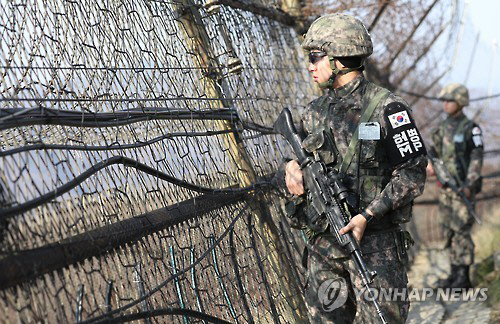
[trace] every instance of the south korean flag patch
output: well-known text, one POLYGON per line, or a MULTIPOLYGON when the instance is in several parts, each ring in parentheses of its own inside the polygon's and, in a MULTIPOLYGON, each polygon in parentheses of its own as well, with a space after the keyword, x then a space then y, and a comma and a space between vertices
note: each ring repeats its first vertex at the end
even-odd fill
POLYGON ((481 129, 477 126, 475 126, 472 130, 472 141, 474 145, 474 147, 481 147, 483 146, 482 135, 481 129))
POLYGON ((410 119, 408 115, 407 111, 402 111, 395 113, 388 116, 388 118, 393 129, 406 125, 410 123, 410 119))
POLYGON ((426 154, 426 150, 421 136, 406 106, 398 102, 393 102, 386 106, 384 110, 384 116, 387 127, 387 134, 384 140, 385 146, 390 162, 394 166, 399 164, 414 157, 426 154))

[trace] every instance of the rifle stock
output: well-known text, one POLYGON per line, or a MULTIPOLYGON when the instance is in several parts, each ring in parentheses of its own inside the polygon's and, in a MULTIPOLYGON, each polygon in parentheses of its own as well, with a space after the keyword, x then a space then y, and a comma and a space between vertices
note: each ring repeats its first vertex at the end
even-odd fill
POLYGON ((302 147, 302 139, 295 128, 290 110, 288 108, 284 108, 281 112, 274 124, 273 129, 287 139, 292 148, 296 155, 300 164, 304 163, 308 159, 309 155, 302 147))
MULTIPOLYGON (((337 241, 346 251, 354 262, 363 282, 363 285, 368 291, 370 298, 372 293, 369 286, 376 275, 376 271, 369 271, 363 259, 359 244, 351 232, 344 234, 339 233, 340 229, 347 225, 351 217, 346 202, 348 190, 342 183, 338 174, 327 174, 327 169, 322 161, 317 160, 302 147, 302 138, 295 128, 291 114, 288 108, 284 108, 273 125, 273 129, 284 137, 288 141, 296 155, 304 175, 304 188, 309 194, 311 200, 311 204, 319 216, 325 216, 330 226, 331 231, 337 241)), ((376 299, 377 298, 371 298, 382 323, 387 323, 385 316, 376 299)))

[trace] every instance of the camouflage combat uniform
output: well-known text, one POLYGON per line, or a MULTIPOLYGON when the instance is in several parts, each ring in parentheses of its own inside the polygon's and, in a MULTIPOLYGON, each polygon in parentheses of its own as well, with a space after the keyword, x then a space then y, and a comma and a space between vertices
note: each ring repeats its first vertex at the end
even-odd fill
MULTIPOLYGON (((375 218, 368 224, 361 242, 361 249, 368 268, 378 272, 372 288, 397 288, 401 290, 407 287, 405 236, 398 225, 409 220, 411 213, 413 199, 422 193, 425 180, 425 169, 427 161, 424 155, 414 157, 395 166, 390 163, 391 156, 387 155, 384 142, 388 127, 384 115, 384 109, 390 102, 398 102, 407 107, 402 99, 390 93, 378 105, 369 121, 379 122, 381 133, 381 140, 363 140, 361 146, 361 156, 359 160, 357 150, 346 173, 352 178, 352 189, 360 195, 359 211, 368 208, 374 213, 375 218), (355 180, 358 173, 359 182, 355 180)), ((295 208, 293 216, 296 227, 306 230, 309 238, 305 295, 312 322, 353 323, 370 323, 378 321, 374 306, 369 302, 355 296, 353 288, 362 289, 359 275, 352 261, 341 249, 329 231, 326 219, 322 218, 312 224, 307 216, 311 211, 305 198, 303 203, 295 208), (325 280, 342 276, 349 285, 349 297, 343 306, 335 310, 326 312, 318 298, 318 289, 325 280)), ((358 125, 363 107, 382 89, 360 76, 341 88, 331 89, 324 95, 310 103, 302 118, 302 128, 307 136, 302 144, 307 146, 308 138, 322 133, 323 143, 317 151, 329 168, 337 169, 346 153, 352 136, 358 125)), ((403 323, 408 316, 409 302, 399 298, 396 302, 379 301, 389 323, 403 323)))
MULTIPOLYGON (((344 183, 358 196, 358 206, 354 208, 353 214, 369 209, 375 215, 367 225, 360 246, 368 269, 378 271, 371 288, 398 288, 401 292, 407 285, 407 276, 405 267, 407 238, 398 225, 410 219, 413 199, 423 191, 427 161, 425 157, 425 149, 407 106, 402 99, 364 79, 362 74, 356 73, 357 77, 341 87, 334 86, 338 75, 362 70, 364 60, 374 51, 370 35, 361 21, 351 16, 337 13, 320 17, 310 27, 301 46, 309 52, 311 64, 315 64, 317 54, 328 56, 332 73, 328 81, 317 82, 320 87, 327 90, 325 94, 309 104, 302 118, 302 131, 307 135, 302 142, 304 149, 321 158, 329 169, 344 174, 344 183), (361 119, 369 122, 363 123, 363 134, 360 141, 352 141, 354 150, 349 149, 353 135, 362 134, 357 128, 361 124, 361 119)), ((292 226, 305 230, 308 236, 306 264, 307 268, 305 290, 305 297, 309 310, 309 319, 315 323, 371 323, 379 321, 373 303, 357 294, 362 288, 359 274, 350 258, 341 248, 332 235, 324 215, 318 216, 310 204, 311 198, 306 186, 306 194, 288 202, 286 211, 292 222, 292 226), (340 296, 342 303, 339 308, 325 307, 325 295, 329 303, 332 296, 340 296), (344 290, 339 282, 345 282, 344 290), (323 291, 326 282, 329 288, 323 291)), ((404 293, 394 300, 378 300, 389 323, 402 323, 407 319, 409 304, 404 293)))
MULTIPOLYGON (((471 200, 480 189, 482 160, 483 156, 483 145, 481 135, 481 129, 461 112, 458 116, 449 116, 433 133, 432 137, 434 149, 446 168, 455 179, 460 187, 468 187, 472 194, 471 200)), ((468 213, 466 206, 458 195, 443 188, 439 189, 439 206, 440 222, 447 238, 446 245, 450 252, 450 260, 452 265, 471 265, 474 261, 474 244, 471 237, 471 228, 474 222, 473 216, 468 213)))

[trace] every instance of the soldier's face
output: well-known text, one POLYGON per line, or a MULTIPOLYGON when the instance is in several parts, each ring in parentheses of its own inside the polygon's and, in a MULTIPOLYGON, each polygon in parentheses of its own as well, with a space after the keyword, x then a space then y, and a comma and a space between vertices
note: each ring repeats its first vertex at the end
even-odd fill
POLYGON ((444 101, 443 104, 443 110, 450 116, 456 115, 456 114, 460 112, 462 107, 461 107, 454 101, 444 101))
MULTIPOLYGON (((333 71, 330 66, 330 62, 328 56, 322 56, 320 59, 318 56, 314 63, 312 62, 313 60, 309 63, 308 69, 310 72, 315 82, 319 83, 328 81, 333 71)), ((319 51, 315 51, 311 51, 314 57, 314 53, 322 53, 319 51)))

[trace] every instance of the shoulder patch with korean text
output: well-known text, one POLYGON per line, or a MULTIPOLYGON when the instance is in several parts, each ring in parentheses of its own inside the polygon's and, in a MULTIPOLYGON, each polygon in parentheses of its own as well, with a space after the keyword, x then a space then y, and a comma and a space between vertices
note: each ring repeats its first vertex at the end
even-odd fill
POLYGON ((477 126, 475 126, 472 130, 472 140, 475 147, 482 147, 483 145, 482 134, 481 129, 477 126))
POLYGON ((404 104, 398 102, 394 102, 387 105, 384 109, 384 118, 386 119, 387 129, 387 133, 385 139, 384 139, 387 152, 392 165, 397 165, 411 158, 426 154, 426 150, 421 136, 407 108, 404 104))

